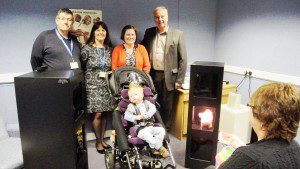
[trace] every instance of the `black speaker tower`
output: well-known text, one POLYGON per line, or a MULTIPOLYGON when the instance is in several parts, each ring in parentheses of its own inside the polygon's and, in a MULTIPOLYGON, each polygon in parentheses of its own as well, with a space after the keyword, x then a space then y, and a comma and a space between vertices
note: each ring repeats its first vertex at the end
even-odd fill
POLYGON ((88 165, 85 132, 85 120, 86 118, 84 109, 85 105, 83 75, 81 71, 56 71, 32 72, 15 78, 15 87, 19 121, 22 149, 23 153, 24 165, 25 169, 39 169, 43 168, 52 169, 87 169, 88 165))
POLYGON ((224 63, 212 62, 200 62, 196 61, 191 66, 190 83, 189 100, 189 104, 188 127, 186 147, 185 168, 191 168, 200 169, 215 164, 215 157, 217 148, 218 134, 221 101, 222 91, 222 87, 224 67, 224 63))

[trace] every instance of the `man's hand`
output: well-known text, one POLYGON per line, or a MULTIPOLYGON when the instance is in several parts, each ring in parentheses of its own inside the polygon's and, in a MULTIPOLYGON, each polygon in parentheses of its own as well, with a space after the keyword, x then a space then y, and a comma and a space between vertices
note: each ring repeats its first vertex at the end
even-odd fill
POLYGON ((182 85, 182 84, 175 82, 175 89, 180 89, 182 85))

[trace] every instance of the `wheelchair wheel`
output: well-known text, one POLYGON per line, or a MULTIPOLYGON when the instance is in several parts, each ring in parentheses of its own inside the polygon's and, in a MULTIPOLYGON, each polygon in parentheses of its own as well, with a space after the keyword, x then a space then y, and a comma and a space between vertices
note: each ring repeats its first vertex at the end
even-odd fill
POLYGON ((105 163, 106 169, 114 169, 115 167, 115 157, 114 150, 106 150, 105 152, 105 156, 104 160, 105 158, 105 163))
POLYGON ((104 157, 106 169, 125 169, 129 168, 126 160, 126 157, 121 155, 119 151, 117 150, 106 150, 105 153, 105 157, 104 157))
POLYGON ((157 160, 153 161, 153 162, 151 166, 151 168, 156 169, 163 169, 163 165, 161 161, 157 160))

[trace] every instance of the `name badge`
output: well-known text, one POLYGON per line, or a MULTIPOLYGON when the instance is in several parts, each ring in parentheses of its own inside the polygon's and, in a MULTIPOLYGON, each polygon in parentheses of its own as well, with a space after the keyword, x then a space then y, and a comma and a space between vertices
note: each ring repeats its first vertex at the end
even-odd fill
POLYGON ((106 72, 100 71, 99 77, 100 76, 101 78, 105 78, 106 72))
POLYGON ((77 62, 70 62, 70 65, 71 69, 75 69, 79 68, 79 66, 77 62))

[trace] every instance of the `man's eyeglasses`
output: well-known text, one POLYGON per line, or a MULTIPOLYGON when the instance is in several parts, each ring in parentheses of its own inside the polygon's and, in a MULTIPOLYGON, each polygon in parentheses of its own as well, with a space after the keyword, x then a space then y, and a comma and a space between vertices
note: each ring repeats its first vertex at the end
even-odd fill
POLYGON ((73 21, 73 18, 58 18, 63 21, 68 21, 69 22, 73 21))

